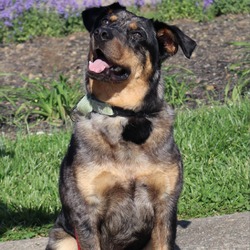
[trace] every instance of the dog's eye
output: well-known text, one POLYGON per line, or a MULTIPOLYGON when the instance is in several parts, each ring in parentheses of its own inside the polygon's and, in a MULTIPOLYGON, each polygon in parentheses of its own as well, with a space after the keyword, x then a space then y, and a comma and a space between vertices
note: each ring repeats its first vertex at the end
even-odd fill
POLYGON ((101 22, 102 25, 108 25, 110 22, 111 21, 106 18, 104 18, 101 22))
POLYGON ((133 40, 138 40, 136 41, 141 40, 143 39, 143 36, 140 32, 136 31, 132 33, 131 36, 133 40))

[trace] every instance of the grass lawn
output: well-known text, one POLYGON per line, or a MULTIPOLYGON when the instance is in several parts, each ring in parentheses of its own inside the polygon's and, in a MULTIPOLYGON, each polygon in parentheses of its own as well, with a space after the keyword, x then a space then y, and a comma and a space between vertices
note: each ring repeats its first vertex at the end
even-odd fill
POLYGON ((191 110, 179 113, 176 118, 176 124, 175 137, 183 156, 184 168, 184 187, 179 205, 179 215, 184 218, 197 217, 202 217, 211 215, 226 214, 249 210, 250 208, 249 197, 250 193, 249 188, 250 156, 249 158, 250 138, 250 100, 246 100, 239 105, 227 106, 216 106, 212 108, 206 107, 196 110, 191 110))
MULTIPOLYGON (((237 104, 226 106, 205 107, 194 110, 178 111, 176 118, 176 125, 175 136, 182 153, 185 169, 185 180, 183 192, 179 204, 179 218, 203 217, 211 215, 224 214, 249 210, 250 206, 248 201, 249 193, 249 187, 250 109, 249 99, 237 104)), ((0 185, 1 189, 0 196, 0 241, 33 237, 38 236, 47 236, 49 230, 60 207, 57 186, 59 166, 67 147, 71 133, 56 132, 51 135, 31 135, 27 136, 19 135, 14 141, 4 136, 0 136, 0 185)))

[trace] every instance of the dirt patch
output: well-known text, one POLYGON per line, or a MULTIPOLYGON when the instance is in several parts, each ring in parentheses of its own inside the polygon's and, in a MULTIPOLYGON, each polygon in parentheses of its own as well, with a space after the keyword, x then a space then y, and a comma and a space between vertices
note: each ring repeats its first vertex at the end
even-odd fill
POLYGON ((172 63, 191 70, 195 76, 195 86, 192 87, 191 93, 194 99, 206 100, 208 91, 213 92, 214 99, 219 100, 223 100, 225 87, 230 82, 232 88, 237 82, 237 75, 233 72, 229 72, 229 66, 234 63, 241 61, 246 52, 245 50, 229 43, 234 42, 250 42, 250 34, 248 30, 250 23, 250 15, 228 15, 226 16, 221 16, 210 22, 202 23, 196 23, 182 20, 176 23, 180 27, 192 38, 197 41, 198 46, 191 60, 185 60, 181 54, 176 57, 171 58, 171 63, 169 60, 168 64, 172 63))

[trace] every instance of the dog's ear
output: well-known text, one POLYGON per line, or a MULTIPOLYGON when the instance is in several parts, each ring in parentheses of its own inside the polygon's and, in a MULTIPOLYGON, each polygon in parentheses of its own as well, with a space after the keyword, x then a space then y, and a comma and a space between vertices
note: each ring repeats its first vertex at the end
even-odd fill
POLYGON ((82 17, 84 25, 89 32, 91 32, 93 29, 98 20, 100 20, 103 16, 116 10, 125 10, 126 8, 122 6, 117 2, 108 6, 100 7, 95 7, 87 9, 82 12, 82 17))
POLYGON ((191 57, 192 53, 196 46, 196 42, 182 32, 178 27, 165 24, 165 23, 157 21, 153 22, 159 46, 161 58, 162 61, 168 57, 173 55, 177 53, 178 49, 178 46, 180 46, 184 54, 187 58, 191 57))

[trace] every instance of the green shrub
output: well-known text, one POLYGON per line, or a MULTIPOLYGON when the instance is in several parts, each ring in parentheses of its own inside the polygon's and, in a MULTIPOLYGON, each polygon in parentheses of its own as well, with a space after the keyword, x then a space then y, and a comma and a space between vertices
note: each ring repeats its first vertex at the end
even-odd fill
POLYGON ((161 5, 159 6, 158 17, 159 18, 163 20, 171 20, 183 18, 191 18, 199 20, 201 20, 203 15, 202 8, 203 10, 202 5, 200 2, 201 1, 191 0, 176 1, 172 0, 163 0, 161 5))
POLYGON ((248 0, 243 0, 239 1, 235 0, 223 0, 205 1, 197 0, 199 1, 193 0, 162 0, 162 4, 159 6, 158 17, 163 20, 170 20, 184 18, 190 18, 199 21, 211 19, 219 15, 232 13, 236 14, 241 13, 250 13, 250 4, 248 0))
POLYGON ((189 80, 189 84, 187 84, 186 78, 193 75, 193 72, 190 71, 186 69, 178 67, 168 67, 164 69, 165 73, 164 75, 165 89, 164 97, 167 103, 174 106, 175 107, 179 107, 184 106, 189 99, 188 95, 187 94, 190 88, 189 86, 193 84, 189 80), (179 73, 176 73, 170 72, 176 68, 178 68, 179 73), (181 81, 180 77, 180 71, 182 76, 183 77, 181 81))
POLYGON ((214 0, 214 2, 211 6, 212 12, 213 12, 215 16, 232 13, 232 14, 245 13, 249 13, 250 11, 250 4, 249 0, 214 0))
POLYGON ((23 13, 23 15, 19 16, 12 21, 12 26, 6 27, 3 22, 0 22, 0 27, 2 27, 2 31, 0 37, 0 42, 24 42, 38 36, 50 36, 55 37, 64 36, 77 31, 82 31, 83 27, 81 18, 77 16, 70 16, 66 19, 56 13, 52 11, 50 12, 34 9, 32 9, 23 13))
POLYGON ((53 124, 61 124, 61 122, 65 123, 69 117, 68 115, 74 106, 83 94, 83 90, 82 92, 79 81, 71 85, 68 81, 66 77, 60 76, 59 80, 53 80, 50 82, 40 79, 31 80, 25 79, 26 83, 23 87, 14 89, 4 89, 0 90, 0 100, 3 101, 9 102, 11 109, 13 113, 12 115, 14 118, 14 124, 22 123, 26 123, 31 120, 38 119, 42 119, 47 121, 53 124))
POLYGON ((249 69, 250 63, 250 42, 233 42, 230 44, 232 44, 242 49, 243 56, 241 60, 237 62, 232 64, 229 66, 229 70, 237 74, 239 78, 236 85, 232 87, 229 81, 225 89, 225 101, 228 103, 239 101, 244 95, 246 98, 250 98, 250 67, 249 69))

